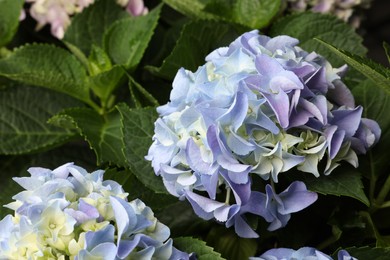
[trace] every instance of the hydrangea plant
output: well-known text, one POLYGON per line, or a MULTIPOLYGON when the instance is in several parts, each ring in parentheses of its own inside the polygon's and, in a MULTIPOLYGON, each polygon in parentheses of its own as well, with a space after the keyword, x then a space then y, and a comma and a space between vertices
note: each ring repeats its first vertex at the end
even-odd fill
POLYGON ((292 168, 318 176, 322 174, 329 175, 343 160, 357 168, 358 162, 357 154, 364 154, 380 137, 380 128, 376 122, 362 117, 363 108, 355 105, 353 96, 340 79, 347 67, 333 68, 327 60, 315 53, 308 53, 297 46, 298 40, 288 36, 268 37, 260 34, 255 30, 242 35, 227 47, 217 49, 206 57, 206 63, 195 72, 180 69, 175 77, 169 103, 156 108, 160 116, 155 123, 154 141, 146 158, 150 160, 156 174, 162 177, 166 188, 173 195, 189 201, 197 215, 205 219, 215 219, 229 227, 234 225, 237 235, 244 237, 258 237, 245 220, 247 212, 263 218, 270 223, 268 229, 272 231, 285 226, 293 213, 302 210, 317 200, 317 194, 308 190, 303 182, 294 181, 282 192, 278 194, 275 188, 279 181, 292 168), (264 182, 254 182, 256 176, 264 182))
POLYGON ((173 247, 169 228, 157 220, 152 210, 140 200, 126 201, 127 194, 117 182, 110 180, 103 180, 104 171, 100 170, 90 173, 72 163, 68 163, 53 170, 36 167, 29 169, 30 177, 13 178, 25 190, 12 197, 15 201, 5 206, 15 211, 15 215, 8 215, 0 221, 0 259, 107 259, 178 259, 189 259, 194 257, 173 247))

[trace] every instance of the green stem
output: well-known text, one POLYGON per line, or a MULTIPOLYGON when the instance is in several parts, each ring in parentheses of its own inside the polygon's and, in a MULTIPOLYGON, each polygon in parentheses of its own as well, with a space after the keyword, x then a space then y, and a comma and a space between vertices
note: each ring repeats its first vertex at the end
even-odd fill
MULTIPOLYGON (((376 179, 375 168, 373 164, 374 163, 370 163, 370 171, 371 175, 370 182, 369 197, 371 204, 374 202, 375 191, 377 178, 376 179)), ((372 153, 373 152, 369 152, 370 162, 373 162, 372 153)))
POLYGON ((342 232, 340 229, 334 226, 332 228, 332 236, 329 237, 325 240, 316 246, 316 247, 318 250, 322 250, 326 248, 339 240, 341 236, 342 232))
POLYGON ((390 190, 390 175, 389 175, 386 180, 381 190, 380 191, 376 201, 379 206, 381 206, 385 200, 390 190))
POLYGON ((383 202, 380 207, 381 208, 386 208, 390 207, 390 201, 385 201, 387 202, 383 202))
POLYGON ((86 103, 90 106, 101 115, 105 114, 104 113, 104 110, 100 107, 94 102, 91 100, 89 99, 84 102, 86 103))
POLYGON ((228 186, 226 189, 226 195, 225 204, 229 205, 230 198, 231 190, 228 186))
POLYGON ((359 211, 359 215, 366 219, 367 223, 370 227, 372 230, 377 241, 381 239, 381 236, 374 223, 369 212, 363 211, 361 211, 360 213, 359 211))

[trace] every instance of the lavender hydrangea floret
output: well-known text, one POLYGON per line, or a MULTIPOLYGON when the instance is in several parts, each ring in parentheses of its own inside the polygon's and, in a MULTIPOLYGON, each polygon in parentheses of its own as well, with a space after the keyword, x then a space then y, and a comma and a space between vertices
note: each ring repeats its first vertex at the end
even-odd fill
POLYGON ((169 228, 157 220, 152 210, 140 200, 127 201, 127 194, 117 182, 110 180, 103 180, 104 171, 100 170, 90 173, 72 163, 68 163, 53 170, 35 167, 29 169, 30 177, 14 178, 25 190, 12 197, 15 201, 5 206, 15 211, 14 215, 7 215, 0 223, 0 259, 47 259, 104 259, 111 260, 132 258, 137 259, 194 259, 194 255, 179 251, 173 246, 169 228))
MULTIPOLYGON (((308 260, 332 260, 333 258, 314 248, 310 247, 302 247, 301 249, 295 250, 288 248, 279 248, 271 249, 267 251, 258 257, 251 257, 250 260, 291 260, 295 259, 308 260)), ((339 250, 337 257, 338 260, 358 260, 353 257, 345 250, 339 250)))
POLYGON ((197 214, 204 219, 215 219, 228 227, 235 226, 236 233, 244 237, 257 237, 256 233, 246 224, 245 213, 255 214, 271 223, 270 231, 286 225, 291 213, 303 210, 318 198, 300 182, 290 183, 286 197, 284 191, 277 196, 277 185, 285 172, 295 169, 312 174, 316 177, 328 175, 344 161, 349 162, 354 168, 358 166, 357 154, 363 154, 379 140, 380 128, 376 122, 362 117, 363 107, 355 105, 353 95, 341 80, 347 67, 333 68, 328 61, 314 52, 308 53, 298 47, 298 40, 288 36, 266 37, 255 30, 242 35, 228 46, 215 50, 206 57, 206 63, 195 72, 180 69, 174 78, 170 101, 157 109, 160 116, 155 123, 155 134, 146 159, 151 161, 155 173, 161 176, 168 191, 175 196, 189 201, 197 214), (264 180, 264 184, 252 183, 255 175, 264 180), (276 204, 264 203, 272 198, 276 204), (282 208, 288 204, 292 212, 282 208), (272 186, 265 183, 271 182, 272 186))

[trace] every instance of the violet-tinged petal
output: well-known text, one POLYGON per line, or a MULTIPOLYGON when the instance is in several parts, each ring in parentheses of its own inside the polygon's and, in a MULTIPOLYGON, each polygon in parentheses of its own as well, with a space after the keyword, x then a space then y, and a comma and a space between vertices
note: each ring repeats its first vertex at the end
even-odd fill
POLYGON ((249 199, 251 194, 251 183, 249 179, 245 178, 248 181, 240 183, 234 182, 231 178, 231 177, 234 173, 227 172, 225 171, 221 171, 221 174, 226 182, 230 185, 229 186, 233 192, 236 202, 239 205, 245 204, 249 199))
POLYGON ((202 218, 206 220, 210 220, 214 217, 213 212, 217 209, 226 206, 224 203, 218 202, 205 197, 199 195, 190 191, 185 191, 185 195, 187 199, 191 204, 196 214, 202 218))
POLYGON ((90 251, 98 245, 101 244, 106 243, 110 243, 114 242, 114 237, 115 227, 112 225, 107 225, 106 227, 102 229, 95 232, 89 231, 86 233, 85 240, 85 250, 90 251))
POLYGON ((242 124, 247 114, 248 108, 248 100, 247 96, 243 93, 242 92, 238 92, 231 106, 228 111, 218 119, 217 119, 220 123, 222 127, 227 126, 231 126, 234 132, 237 132, 238 129, 242 124))
POLYGON ((235 231, 240 237, 249 238, 258 238, 259 236, 248 224, 241 216, 237 215, 235 218, 235 223, 234 228, 235 226, 235 231))
POLYGON ((135 213, 133 209, 127 202, 122 199, 116 197, 110 196, 110 202, 112 206, 114 213, 118 231, 118 245, 119 245, 122 235, 133 228, 134 228, 137 222, 137 218, 135 213))
POLYGON ((333 81, 334 88, 329 90, 327 94, 327 97, 333 102, 339 106, 345 106, 350 108, 354 108, 355 106, 355 101, 353 96, 351 92, 347 86, 340 80, 336 79, 338 80, 333 81))
POLYGON ((363 107, 359 106, 352 110, 342 109, 341 109, 333 111, 332 112, 333 117, 329 120, 329 124, 333 125, 337 125, 339 130, 344 130, 347 137, 350 137, 354 135, 359 126, 363 109, 361 108, 363 107))
POLYGON ((337 255, 338 256, 338 260, 356 260, 358 259, 352 256, 345 250, 340 250, 337 255))
POLYGON ((280 208, 279 211, 282 214, 288 214, 298 212, 312 204, 316 201, 318 197, 317 193, 308 191, 305 184, 303 182, 295 181, 284 191, 281 193, 279 195, 283 203, 283 207, 280 208))
POLYGON ((205 162, 202 157, 201 152, 199 148, 196 144, 192 138, 189 138, 187 142, 186 156, 188 164, 189 164, 190 168, 199 173, 208 175, 212 174, 211 170, 212 164, 210 163, 205 162))

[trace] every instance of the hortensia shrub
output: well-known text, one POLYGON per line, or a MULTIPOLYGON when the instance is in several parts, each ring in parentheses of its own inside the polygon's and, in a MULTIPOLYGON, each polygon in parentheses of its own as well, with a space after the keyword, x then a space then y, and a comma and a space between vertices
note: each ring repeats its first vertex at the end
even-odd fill
POLYGON ((205 220, 214 219, 229 227, 234 226, 236 233, 242 237, 252 238, 259 236, 246 221, 248 214, 260 217, 269 223, 268 230, 273 231, 286 226, 293 213, 303 210, 317 200, 317 193, 308 190, 304 182, 288 180, 288 172, 294 169, 316 176, 328 175, 343 162, 358 166, 357 154, 363 154, 379 140, 381 130, 376 122, 362 117, 363 107, 355 105, 354 98, 341 79, 347 67, 334 68, 327 60, 314 52, 309 53, 298 47, 298 40, 288 36, 266 37, 255 30, 242 35, 226 47, 217 49, 206 57, 206 63, 193 72, 181 68, 174 79, 169 103, 157 108, 159 117, 155 123, 155 134, 146 159, 150 160, 156 174, 162 177, 166 189, 175 196, 189 201, 196 214, 205 220), (278 185, 281 179, 288 183, 287 187, 278 185))
POLYGON ((117 182, 110 180, 103 180, 104 171, 100 170, 90 173, 72 163, 68 163, 53 170, 36 167, 29 169, 30 177, 13 178, 25 190, 12 197, 15 201, 5 206, 15 211, 15 215, 8 215, 0 221, 0 259, 106 259, 174 259, 194 259, 195 256, 182 252, 173 247, 169 228, 157 220, 152 210, 140 200, 126 201, 127 194, 117 182))

